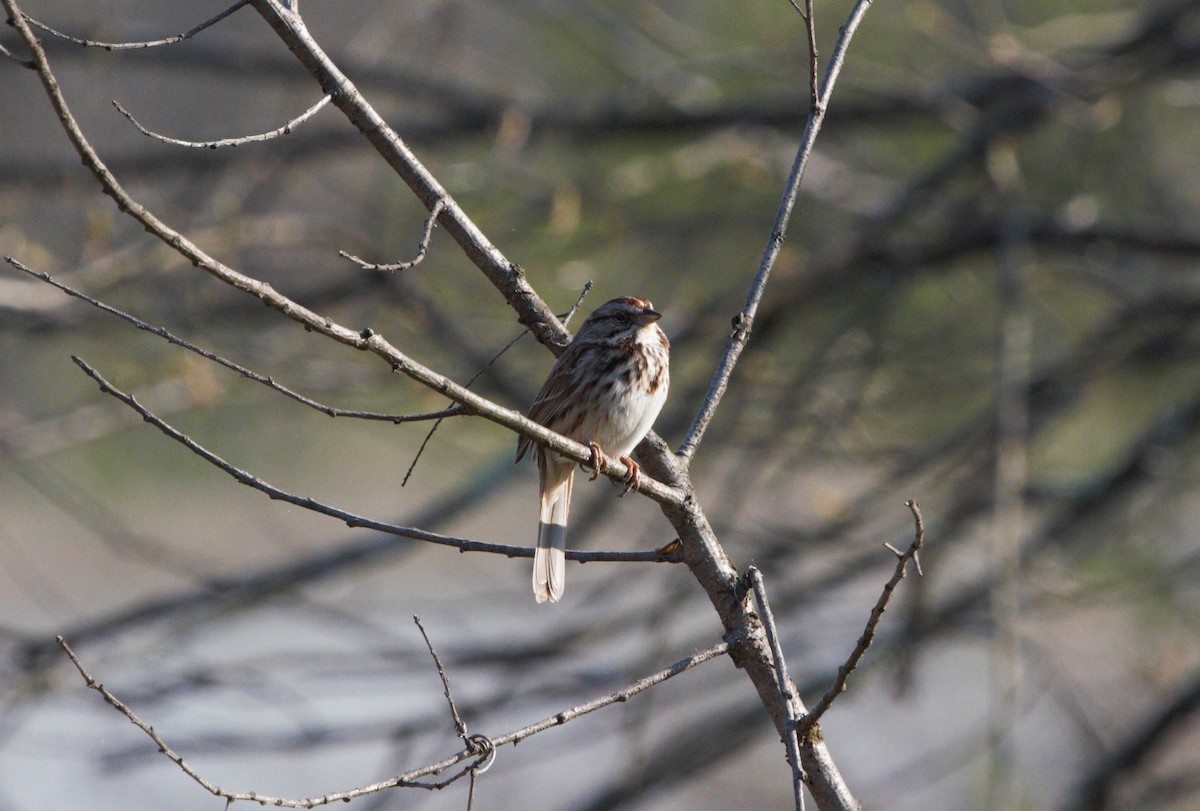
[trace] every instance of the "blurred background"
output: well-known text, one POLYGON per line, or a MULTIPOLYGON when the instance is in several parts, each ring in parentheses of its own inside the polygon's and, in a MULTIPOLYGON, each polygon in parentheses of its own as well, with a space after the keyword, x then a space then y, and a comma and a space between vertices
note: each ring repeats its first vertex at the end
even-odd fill
MULTIPOLYGON (((922 503, 928 532, 923 578, 904 581, 849 689, 822 722, 831 751, 856 794, 871 808, 1200 809, 1200 504, 1196 453, 1200 430, 1200 2, 877 2, 853 42, 751 341, 693 468, 699 495, 735 565, 763 569, 793 674, 811 706, 853 646, 895 560, 881 545, 912 540, 907 497, 922 503)), ((573 564, 562 604, 535 606, 526 561, 473 555, 354 530, 242 487, 100 393, 69 359, 75 353, 201 444, 277 486, 383 520, 507 544, 533 544, 537 498, 533 466, 513 466, 514 437, 481 419, 443 423, 401 487, 429 427, 327 418, 3 267, 0 277, 0 810, 219 807, 81 681, 52 641, 64 633, 93 672, 209 779, 227 788, 300 797, 366 784, 444 757, 460 748, 413 614, 420 615, 441 655, 469 729, 495 736, 615 689, 720 640, 720 625, 704 594, 681 565, 573 564)), ((651 297, 673 342, 673 390, 656 430, 676 446, 696 410, 765 243, 808 108, 803 22, 788 2, 315 2, 301 6, 312 33, 500 249, 561 312, 593 281, 583 312, 617 294, 651 297)), ((530 337, 485 366, 521 329, 501 298, 440 229, 423 264, 407 273, 370 274, 337 257, 338 249, 386 263, 414 255, 426 211, 332 107, 283 139, 214 152, 169 146, 139 135, 109 104, 116 98, 149 129, 196 141, 274 130, 319 99, 318 89, 252 9, 174 48, 112 52, 43 39, 68 101, 100 154, 136 198, 215 257, 350 327, 372 327, 414 357, 465 383, 508 407, 526 408, 552 360, 530 337)), ((406 413, 445 405, 370 357, 321 339, 189 266, 116 210, 70 148, 33 73, 0 59, 0 251, 332 406, 406 413)), ((722 657, 632 700, 505 750, 477 786, 476 806, 492 809, 788 808, 791 790, 782 747, 747 678, 722 657)), ((223 2, 28 2, 24 10, 49 25, 102 41, 153 39, 185 30, 223 8, 223 2)), ((586 549, 648 550, 674 537, 653 503, 586 480, 576 487, 570 543, 586 549)), ((465 808, 464 783, 438 793, 390 792, 354 802, 363 808, 465 808)), ((816 0, 822 66, 851 4, 816 0)), ((22 55, 15 31, 4 29, 0 43, 22 55)))

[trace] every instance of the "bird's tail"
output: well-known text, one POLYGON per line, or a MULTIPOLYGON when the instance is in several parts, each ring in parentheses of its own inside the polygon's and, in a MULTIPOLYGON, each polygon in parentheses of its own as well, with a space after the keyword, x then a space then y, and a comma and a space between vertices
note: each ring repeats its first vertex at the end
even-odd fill
POLYGON ((565 537, 573 481, 574 463, 567 467, 565 477, 557 476, 560 466, 550 462, 548 470, 543 469, 541 494, 541 504, 537 544, 535 551, 532 580, 533 590, 538 604, 547 601, 556 602, 562 597, 565 587, 565 537))

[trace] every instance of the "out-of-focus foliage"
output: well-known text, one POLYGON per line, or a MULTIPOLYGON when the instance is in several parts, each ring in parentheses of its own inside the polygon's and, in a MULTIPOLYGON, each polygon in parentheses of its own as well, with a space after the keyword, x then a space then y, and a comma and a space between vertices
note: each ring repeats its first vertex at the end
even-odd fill
MULTIPOLYGON (((877 1, 854 42, 748 350, 695 463, 700 491, 737 566, 757 562, 769 580, 794 677, 815 701, 854 642, 892 562, 880 542, 903 543, 911 531, 903 498, 920 500, 929 526, 922 581, 906 581, 868 658, 822 726, 849 783, 872 808, 1194 808, 1199 801, 1200 659, 1196 452, 1200 439, 1200 228, 1200 2, 891 2, 877 1)), ((682 567, 593 564, 573 572, 569 599, 550 611, 529 599, 526 564, 384 540, 266 502, 104 401, 68 359, 78 354, 204 444, 279 486, 402 523, 509 543, 530 543, 536 515, 533 471, 512 466, 513 438, 486 423, 457 420, 439 428, 406 489, 399 484, 427 428, 328 420, 8 271, 0 294, 0 808, 161 808, 199 801, 196 788, 89 694, 54 653, 53 633, 67 634, 108 684, 218 783, 298 796, 357 785, 436 758, 456 747, 437 681, 409 615, 419 612, 441 650, 472 730, 496 734, 611 689, 716 641, 720 625, 682 567)), ((760 256, 807 110, 804 28, 789 2, 315 3, 302 6, 314 34, 498 246, 564 311, 591 279, 589 306, 621 293, 652 297, 673 340, 673 394, 656 428, 676 444, 694 413, 760 256)), ((185 150, 144 139, 108 106, 114 97, 151 129, 194 140, 270 130, 301 111, 320 94, 253 12, 245 9, 198 38, 169 49, 112 53, 46 41, 65 93, 99 152, 136 197, 211 253, 347 324, 374 328, 418 358, 465 382, 519 331, 512 314, 443 232, 415 271, 372 276, 337 258, 338 249, 388 262, 414 253, 425 211, 332 108, 284 139, 227 151, 185 150)), ((328 344, 191 268, 116 212, 70 150, 32 73, 0 59, 0 250, 333 405, 404 412, 443 404, 368 358, 328 344)), ((790 802, 781 750, 748 685, 722 659, 621 707, 507 750, 477 788, 486 808, 757 808, 790 802)), ((221 4, 41 3, 28 12, 70 32, 109 41, 151 38, 190 27, 221 4)), ((599 484, 577 487, 572 543, 591 548, 645 549, 671 540, 657 510, 599 484)), ((515 408, 526 406, 550 359, 527 338, 480 377, 477 390, 515 408)), ((462 808, 462 795, 377 797, 373 807, 462 808)), ((816 2, 823 61, 850 6, 816 2)))

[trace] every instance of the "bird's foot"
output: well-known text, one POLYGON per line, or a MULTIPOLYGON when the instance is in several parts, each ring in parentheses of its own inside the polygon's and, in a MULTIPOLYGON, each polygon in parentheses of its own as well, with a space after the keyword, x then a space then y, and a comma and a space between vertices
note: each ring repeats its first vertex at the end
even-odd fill
POLYGON ((620 461, 626 465, 628 469, 628 473, 624 481, 624 488, 620 496, 622 497, 631 491, 636 490, 640 477, 640 466, 630 456, 621 456, 620 461))
POLYGON ((593 473, 589 480, 594 481, 599 477, 607 459, 599 444, 594 441, 588 441, 588 445, 591 451, 591 457, 587 467, 591 468, 593 473))

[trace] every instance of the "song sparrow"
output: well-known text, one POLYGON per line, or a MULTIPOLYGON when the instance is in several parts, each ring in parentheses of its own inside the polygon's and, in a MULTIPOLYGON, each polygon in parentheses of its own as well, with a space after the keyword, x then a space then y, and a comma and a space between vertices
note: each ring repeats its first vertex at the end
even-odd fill
MULTIPOLYGON (((617 455, 630 471, 623 494, 636 486, 640 468, 628 455, 649 430, 666 399, 669 381, 669 341, 657 323, 661 316, 647 299, 623 296, 604 303, 588 317, 569 346, 560 354, 529 412, 530 419, 582 443, 591 445, 595 480, 607 454, 617 455)), ((565 586, 565 536, 575 463, 522 438, 518 445, 517 462, 533 445, 540 476, 541 507, 532 581, 537 602, 560 600, 565 586)))

